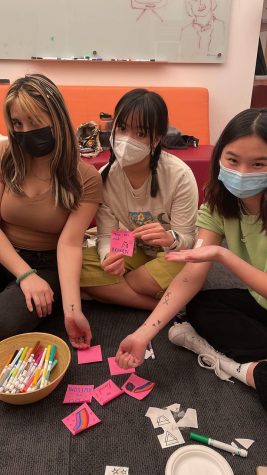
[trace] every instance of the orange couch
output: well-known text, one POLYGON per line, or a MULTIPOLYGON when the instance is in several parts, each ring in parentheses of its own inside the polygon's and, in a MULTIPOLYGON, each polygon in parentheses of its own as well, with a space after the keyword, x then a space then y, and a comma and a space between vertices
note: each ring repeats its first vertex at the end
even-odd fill
MULTIPOLYGON (((194 136, 200 139, 200 145, 206 145, 210 143, 209 126, 209 98, 207 89, 200 87, 150 87, 149 89, 159 93, 165 99, 169 112, 170 124, 176 127, 185 134, 194 136)), ((59 87, 64 97, 70 113, 74 126, 77 127, 83 122, 93 120, 99 123, 99 112, 113 113, 115 104, 122 95, 134 87, 120 86, 71 86, 65 85, 59 87)), ((8 85, 0 85, 0 109, 2 110, 4 97, 9 87, 8 85)), ((6 129, 2 113, 0 113, 0 134, 6 134, 6 129)))

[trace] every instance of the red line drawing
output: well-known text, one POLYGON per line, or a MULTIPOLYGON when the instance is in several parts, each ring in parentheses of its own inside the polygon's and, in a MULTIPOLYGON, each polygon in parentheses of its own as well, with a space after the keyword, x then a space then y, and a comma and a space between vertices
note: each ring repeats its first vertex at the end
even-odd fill
POLYGON ((183 27, 181 31, 181 37, 180 37, 182 49, 185 51, 197 54, 220 56, 224 41, 225 29, 225 25, 224 21, 215 16, 215 11, 217 7, 217 0, 185 0, 185 8, 188 16, 192 18, 191 22, 183 27))
POLYGON ((131 5, 132 9, 137 9, 142 10, 138 17, 137 17, 136 21, 139 21, 140 19, 146 12, 151 11, 154 15, 158 17, 158 19, 162 22, 164 22, 163 18, 160 15, 156 10, 160 8, 162 8, 168 4, 168 0, 131 0, 131 5))

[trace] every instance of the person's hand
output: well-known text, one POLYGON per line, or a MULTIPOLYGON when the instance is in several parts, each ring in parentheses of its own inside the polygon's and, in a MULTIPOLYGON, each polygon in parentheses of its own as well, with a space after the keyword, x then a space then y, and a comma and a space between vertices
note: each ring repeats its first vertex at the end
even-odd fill
POLYGON ((65 328, 69 338, 71 344, 74 348, 81 349, 85 349, 89 347, 91 343, 92 335, 89 323, 82 311, 72 311, 72 313, 68 315, 65 315, 65 328))
POLYGON ((144 359, 145 353, 148 343, 147 339, 135 333, 129 335, 121 342, 118 350, 116 356, 116 361, 118 365, 122 368, 126 369, 131 368, 135 368, 143 363, 144 359))
POLYGON ((159 222, 154 223, 146 224, 137 228, 132 231, 132 233, 135 238, 139 238, 149 245, 152 246, 168 247, 172 245, 174 241, 173 236, 167 231, 163 227, 159 222))
POLYGON ((179 252, 171 252, 166 254, 165 259, 169 261, 184 262, 188 262, 197 263, 202 262, 219 261, 221 257, 226 250, 220 246, 214 245, 205 246, 192 249, 177 251, 179 252))
POLYGON ((49 284, 42 278, 35 274, 30 274, 20 282, 20 287, 25 297, 27 307, 30 312, 34 311, 33 310, 33 301, 36 308, 36 311, 39 318, 45 317, 51 314, 52 310, 53 297, 54 293, 49 284))
POLYGON ((123 253, 119 253, 113 254, 111 253, 106 256, 102 264, 102 269, 103 267, 104 271, 116 276, 122 276, 125 274, 124 255, 123 253))

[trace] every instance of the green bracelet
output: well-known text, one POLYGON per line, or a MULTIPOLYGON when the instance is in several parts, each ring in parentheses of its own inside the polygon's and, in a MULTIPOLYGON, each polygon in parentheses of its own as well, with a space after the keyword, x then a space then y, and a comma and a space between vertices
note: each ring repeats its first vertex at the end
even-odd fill
POLYGON ((19 285, 21 281, 27 277, 28 276, 34 273, 37 274, 37 270, 35 269, 30 269, 30 270, 20 275, 16 280, 16 284, 19 285))

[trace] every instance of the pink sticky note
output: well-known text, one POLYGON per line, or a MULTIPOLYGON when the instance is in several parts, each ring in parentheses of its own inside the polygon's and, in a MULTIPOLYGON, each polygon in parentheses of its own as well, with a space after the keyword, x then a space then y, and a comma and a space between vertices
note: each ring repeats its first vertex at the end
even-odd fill
POLYGON ((134 374, 132 374, 124 384, 121 389, 130 396, 131 396, 139 400, 141 400, 144 398, 151 392, 155 385, 155 383, 149 381, 134 374))
POLYGON ((126 369, 121 368, 117 363, 116 364, 115 357, 110 357, 109 356, 108 361, 110 372, 111 375, 116 375, 123 374, 134 373, 136 369, 132 368, 126 369))
POLYGON ((86 349, 82 350, 78 350, 78 364, 92 363, 96 362, 100 362, 103 360, 102 355, 101 347, 100 345, 96 345, 86 349))
POLYGON ((131 231, 119 230, 112 230, 110 246, 110 252, 113 253, 118 253, 120 252, 124 254, 124 255, 131 256, 133 255, 134 245, 135 239, 131 231))
POLYGON ((93 397, 97 400, 99 404, 104 405, 122 394, 123 394, 123 392, 111 379, 109 380, 108 380, 104 383, 96 388, 95 389, 93 393, 93 397))
POLYGON ((69 430, 74 435, 102 421, 97 416, 89 407, 85 402, 77 409, 67 416, 62 421, 69 430))
POLYGON ((67 388, 63 402, 64 403, 74 403, 91 402, 94 385, 75 385, 69 384, 67 388))

